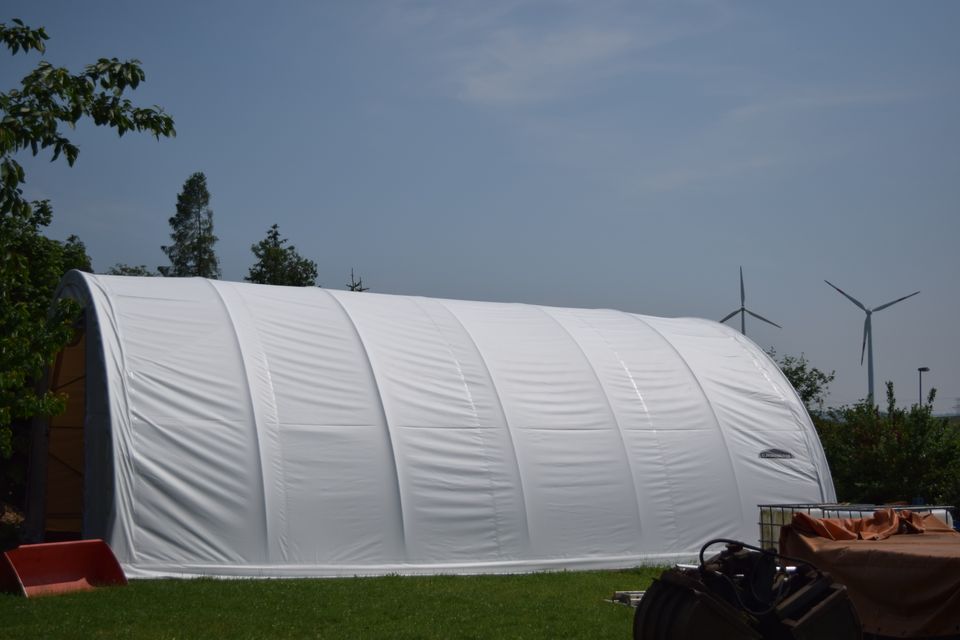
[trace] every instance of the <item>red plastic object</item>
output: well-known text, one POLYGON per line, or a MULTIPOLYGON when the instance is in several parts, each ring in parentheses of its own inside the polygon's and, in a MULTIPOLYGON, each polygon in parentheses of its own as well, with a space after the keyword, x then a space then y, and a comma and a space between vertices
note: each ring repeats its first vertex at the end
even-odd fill
POLYGON ((32 597, 92 589, 99 586, 127 584, 126 578, 110 547, 100 539, 25 545, 4 553, 0 566, 0 590, 32 597))

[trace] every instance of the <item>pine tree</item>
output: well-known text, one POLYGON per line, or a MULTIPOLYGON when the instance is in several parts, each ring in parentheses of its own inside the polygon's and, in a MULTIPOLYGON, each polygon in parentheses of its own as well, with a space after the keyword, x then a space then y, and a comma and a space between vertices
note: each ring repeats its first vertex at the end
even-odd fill
POLYGON ((364 287, 363 285, 362 278, 355 278, 354 271, 355 270, 351 269, 350 279, 351 281, 345 286, 349 291, 358 292, 363 292, 369 290, 369 287, 364 287))
POLYGON ((123 263, 116 263, 105 272, 107 275, 113 275, 147 277, 151 277, 159 275, 156 272, 152 271, 145 265, 130 265, 123 263))
POLYGON ((214 245, 218 239, 213 232, 213 213, 209 206, 210 197, 204 173, 196 172, 187 179, 181 192, 178 196, 175 215, 169 219, 173 244, 161 247, 172 263, 168 266, 161 266, 157 269, 163 276, 182 277, 196 276, 215 279, 221 277, 219 261, 214 250, 214 245))
POLYGON ((273 224, 268 231, 265 239, 250 247, 257 261, 249 270, 245 280, 253 283, 293 286, 315 286, 317 277, 317 266, 315 262, 301 256, 292 245, 284 247, 288 240, 280 236, 277 224, 273 224))

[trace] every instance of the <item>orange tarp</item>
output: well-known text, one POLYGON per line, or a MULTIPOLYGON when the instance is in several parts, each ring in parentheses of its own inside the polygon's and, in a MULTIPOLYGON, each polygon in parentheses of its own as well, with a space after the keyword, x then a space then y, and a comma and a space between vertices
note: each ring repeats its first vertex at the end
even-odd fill
POLYGON ((924 515, 884 508, 865 519, 823 519, 796 512, 791 524, 781 528, 780 549, 782 554, 807 561, 845 585, 863 623, 865 632, 900 637, 935 636, 960 634, 960 534, 931 514, 924 515))

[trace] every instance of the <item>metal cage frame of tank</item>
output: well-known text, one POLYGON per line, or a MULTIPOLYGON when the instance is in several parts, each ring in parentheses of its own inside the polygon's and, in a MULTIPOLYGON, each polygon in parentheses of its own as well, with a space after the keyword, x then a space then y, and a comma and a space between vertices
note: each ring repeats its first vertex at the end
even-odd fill
POLYGON ((818 518, 859 518, 871 515, 878 509, 891 508, 898 510, 907 510, 923 514, 931 513, 943 520, 950 526, 954 526, 953 512, 956 507, 949 505, 884 505, 828 503, 807 503, 803 504, 759 504, 759 516, 760 546, 765 549, 778 550, 780 530, 782 525, 790 523, 794 513, 799 512, 818 518))

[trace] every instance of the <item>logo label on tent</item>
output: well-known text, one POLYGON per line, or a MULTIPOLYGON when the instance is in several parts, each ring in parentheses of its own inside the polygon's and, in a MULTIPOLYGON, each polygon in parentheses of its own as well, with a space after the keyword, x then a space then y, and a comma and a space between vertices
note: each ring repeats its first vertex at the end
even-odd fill
POLYGON ((791 452, 775 448, 771 448, 760 452, 759 457, 762 459, 793 459, 794 457, 791 452))

